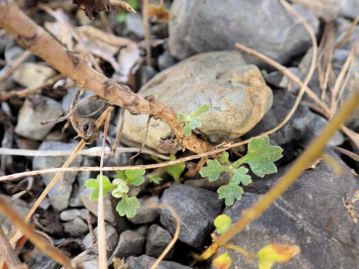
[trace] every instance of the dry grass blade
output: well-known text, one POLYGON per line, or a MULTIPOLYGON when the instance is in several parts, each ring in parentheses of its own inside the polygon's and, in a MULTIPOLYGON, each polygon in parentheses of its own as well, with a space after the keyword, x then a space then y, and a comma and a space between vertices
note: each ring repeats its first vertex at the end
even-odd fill
POLYGON ((151 41, 151 35, 149 21, 149 9, 148 11, 149 5, 149 0, 143 0, 143 6, 142 10, 143 18, 143 22, 145 34, 146 50, 146 64, 150 66, 152 63, 151 41))
POLYGON ((343 148, 339 147, 335 147, 334 149, 339 152, 349 157, 353 160, 359 162, 359 155, 352 152, 343 148))
POLYGON ((17 255, 16 255, 9 242, 7 237, 3 231, 2 227, 0 226, 0 268, 3 268, 3 262, 5 262, 8 268, 14 268, 21 269, 21 268, 25 269, 27 267, 22 266, 22 264, 20 260, 17 255), (3 260, 1 260, 2 257, 3 260))
POLYGON ((4 80, 10 76, 27 58, 31 55, 31 52, 28 50, 26 50, 17 58, 12 62, 11 62, 0 71, 0 82, 4 80))
POLYGON ((353 22, 351 26, 341 39, 337 44, 335 47, 337 48, 341 48, 350 38, 355 29, 356 26, 359 22, 359 16, 357 16, 353 22))

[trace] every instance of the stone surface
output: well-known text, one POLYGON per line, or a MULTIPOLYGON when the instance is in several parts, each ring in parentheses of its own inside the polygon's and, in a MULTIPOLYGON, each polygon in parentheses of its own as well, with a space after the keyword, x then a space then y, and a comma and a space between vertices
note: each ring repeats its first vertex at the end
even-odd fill
MULTIPOLYGON (((68 207, 70 197, 72 189, 72 185, 76 177, 76 172, 64 173, 62 178, 51 190, 48 195, 50 203, 54 209, 60 211, 68 207)), ((56 168, 62 166, 68 157, 69 156, 44 157, 40 156, 36 156, 33 160, 33 169, 39 169, 56 168)), ((65 143, 53 141, 44 141, 39 148, 39 150, 46 150, 65 151, 72 150, 76 147, 76 143, 65 143)), ((53 174, 43 174, 42 178, 46 185, 48 185, 54 176, 53 174)), ((76 167, 81 166, 82 156, 77 156, 70 166, 76 167)))
POLYGON ((118 244, 113 254, 114 256, 122 258, 126 258, 130 256, 136 256, 142 254, 145 241, 145 237, 142 235, 134 231, 130 230, 125 230, 127 231, 122 232, 119 238, 118 244))
MULTIPOLYGON (((265 83, 260 71, 256 66, 247 64, 239 53, 234 51, 225 51, 200 54, 192 57, 162 72, 142 87, 138 94, 145 96, 153 96, 161 102, 174 109, 177 113, 181 112, 187 115, 194 111, 201 105, 207 103, 211 105, 211 110, 199 116, 203 125, 198 129, 207 136, 211 142, 217 143, 227 139, 237 138, 252 128, 263 116, 268 110, 272 103, 272 91, 265 83)), ((133 116, 126 111, 124 119, 123 138, 128 144, 141 144, 145 138, 148 115, 133 116)), ((159 120, 151 119, 146 140, 147 146, 159 150, 166 151, 161 145, 161 139, 171 138, 171 131, 167 124, 159 120)))
POLYGON ((130 33, 132 33, 139 37, 144 37, 144 31, 143 20, 141 15, 137 13, 138 14, 128 14, 126 21, 126 31, 130 33))
POLYGON ((339 15, 347 1, 348 0, 293 0, 294 3, 297 3, 311 10, 313 13, 322 18, 326 21, 329 22, 333 20, 339 15))
POLYGON ((64 210, 64 211, 60 213, 60 219, 63 221, 69 221, 74 219, 78 217, 83 218, 81 219, 86 220, 87 218, 88 211, 85 209, 67 209, 69 210, 64 210))
POLYGON ((165 51, 165 52, 158 57, 158 64, 159 68, 161 71, 166 69, 174 65, 175 63, 175 61, 170 54, 168 50, 165 51))
MULTIPOLYGON (((167 246, 171 240, 172 238, 170 233, 158 225, 156 224, 152 224, 154 225, 151 225, 148 231, 146 241, 146 255, 151 256, 156 258, 156 257, 160 256, 163 251, 167 246)), ((173 252, 174 251, 170 251, 166 256, 166 258, 170 258, 172 256, 173 252)))
MULTIPOLYGON (((205 242, 209 240, 213 221, 216 216, 220 213, 223 204, 221 200, 219 200, 217 194, 210 191, 185 185, 178 185, 176 184, 165 190, 161 199, 161 203, 173 207, 181 220, 181 229, 179 237, 179 240, 193 247, 198 248, 202 246, 205 242)), ((176 221, 167 209, 161 209, 160 223, 172 234, 174 233, 176 221)))
POLYGON ((27 263, 29 269, 59 269, 61 266, 58 264, 52 259, 46 255, 41 253, 37 253, 37 254, 32 256, 27 263))
MULTIPOLYGON (((309 36, 299 21, 294 19, 277 0, 254 0, 250 1, 244 0, 211 1, 201 0, 193 1, 189 0, 177 0, 172 3, 171 11, 173 18, 170 23, 170 34, 169 45, 171 54, 176 57, 182 59, 196 53, 208 51, 233 49, 236 42, 240 42, 249 47, 267 55, 272 58, 281 63, 287 62, 290 58, 303 52, 310 46, 310 40, 309 36)), ((315 32, 317 32, 319 23, 318 19, 309 11, 299 6, 295 6, 296 10, 302 14, 309 22, 313 27, 315 32)))
MULTIPOLYGON (((331 269, 344 268, 356 268, 359 262, 359 241, 358 224, 354 222, 343 203, 353 199, 354 193, 358 191, 359 185, 358 177, 354 176, 348 167, 331 151, 327 151, 339 164, 343 169, 343 175, 336 175, 324 162, 320 162, 314 170, 307 170, 288 191, 269 208, 259 219, 255 221, 246 229, 231 239, 231 243, 239 245, 250 251, 257 251, 266 244, 274 242, 300 245, 301 252, 291 263, 276 268, 310 269, 325 268, 331 269)), ((234 221, 238 220, 243 209, 249 207, 260 197, 256 194, 246 193, 241 200, 235 203, 233 207, 224 212, 234 221)), ((256 266, 245 264, 244 259, 231 251, 233 268, 257 268, 256 266)), ((271 179, 275 182, 284 172, 283 170, 271 179)), ((357 201, 353 206, 358 210, 359 206, 357 201)))
MULTIPOLYGON (((0 197, 9 203, 15 211, 16 212, 23 218, 25 218, 27 214, 30 209, 30 205, 22 200, 20 199, 14 199, 16 200, 11 199, 11 197, 0 194, 0 197)), ((16 226, 11 223, 4 215, 0 214, 0 226, 3 230, 3 231, 9 238, 13 235, 14 235, 17 230, 16 226)))
POLYGON ((153 197, 139 199, 140 203, 140 207, 137 211, 136 216, 130 219, 129 219, 132 223, 137 224, 143 224, 150 223, 155 221, 159 215, 160 210, 157 208, 153 208, 153 206, 157 205, 159 202, 159 198, 155 196, 151 196, 153 197))
POLYGON ((88 226, 86 222, 81 218, 80 217, 76 217, 76 218, 68 222, 64 223, 64 229, 65 233, 73 237, 78 237, 82 235, 88 231, 88 226))
MULTIPOLYGON (((156 261, 156 259, 145 255, 141 255, 143 256, 136 257, 130 256, 127 260, 128 269, 146 269, 150 268, 152 264, 156 261)), ((191 267, 182 265, 178 263, 165 261, 163 261, 155 268, 160 269, 192 269, 191 267)))
POLYGON ((358 16, 359 12, 359 0, 346 0, 342 10, 341 15, 348 17, 352 19, 354 19, 358 16))
POLYGON ((16 69, 12 75, 12 79, 23 86, 30 88, 35 88, 40 86, 56 73, 55 72, 52 68, 41 64, 33 63, 23 63, 20 67, 16 69))
MULTIPOLYGON (((107 250, 111 252, 113 250, 114 250, 118 242, 118 234, 115 228, 108 224, 106 224, 105 229, 106 236, 106 240, 107 250)), ((86 249, 88 249, 94 246, 93 244, 92 237, 90 234, 88 234, 84 237, 83 241, 83 245, 84 245, 86 249)), ((94 234, 96 239, 97 239, 98 230, 97 226, 94 230, 94 234)))
POLYGON ((62 115, 63 113, 62 109, 60 104, 54 100, 50 98, 39 95, 34 95, 34 96, 27 98, 24 103, 19 112, 18 121, 15 129, 15 133, 24 137, 35 140, 43 140, 50 131, 55 124, 41 124, 41 122, 55 119, 62 115))

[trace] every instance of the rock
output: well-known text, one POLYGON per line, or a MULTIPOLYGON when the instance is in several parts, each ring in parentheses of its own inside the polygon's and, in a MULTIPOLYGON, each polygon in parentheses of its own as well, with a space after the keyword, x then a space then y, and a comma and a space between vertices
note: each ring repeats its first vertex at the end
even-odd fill
POLYGON ((62 115, 63 113, 62 109, 60 104, 54 100, 50 98, 39 95, 36 95, 26 99, 23 105, 20 110, 17 124, 15 129, 15 133, 24 137, 34 140, 43 140, 47 134, 48 134, 55 124, 41 124, 41 122, 55 119, 62 115))
POLYGON ((51 68, 42 64, 32 63, 28 62, 30 63, 23 63, 20 67, 16 69, 12 75, 12 79, 23 86, 30 88, 35 88, 40 86, 45 83, 48 79, 54 75, 55 75, 55 71, 51 68))
MULTIPOLYGON (((196 1, 186 0, 175 0, 171 7, 171 14, 174 16, 169 25, 170 31, 169 46, 171 54, 177 58, 183 59, 193 54, 201 52, 233 49, 236 42, 240 42, 245 45, 272 58, 281 63, 287 62, 294 56, 304 52, 310 45, 310 38, 303 26, 298 20, 293 18, 277 0, 256 0, 248 1, 244 0, 210 1, 200 0, 196 1)), ((294 5, 295 9, 307 19, 314 29, 315 32, 318 32, 319 21, 311 12, 297 5, 294 5)), ((251 61, 255 61, 252 57, 251 61)))
MULTIPOLYGON (((88 210, 93 214, 96 216, 98 211, 97 208, 97 201, 91 201, 90 196, 91 190, 84 188, 81 193, 80 196, 81 200, 86 208, 88 210)), ((104 219, 114 225, 116 222, 116 216, 113 210, 113 208, 110 197, 107 194, 104 199, 104 219)))
MULTIPOLYGON (((165 190, 161 199, 161 203, 168 205, 175 209, 181 221, 181 229, 180 231, 179 240, 193 247, 198 248, 202 247, 206 240, 209 240, 210 236, 210 230, 211 230, 214 218, 220 213, 223 203, 218 198, 217 194, 206 190, 185 185, 178 185, 176 184, 165 190)), ((172 234, 174 234, 176 222, 174 218, 167 209, 161 209, 160 223, 172 234)))
MULTIPOLYGON (((305 145, 312 141, 323 129, 328 123, 324 118, 310 111, 308 107, 303 105, 299 105, 298 109, 286 125, 271 135, 271 139, 278 145, 282 146, 294 140, 300 142, 305 145)), ((286 90, 276 90, 274 93, 274 101, 272 107, 263 118, 246 136, 251 137, 258 135, 275 127, 287 116, 294 103, 296 98, 286 90)), ((339 132, 337 132, 330 141, 329 145, 334 146, 341 145, 344 141, 344 136, 339 132)))
POLYGON ((140 201, 140 207, 137 211, 136 216, 130 219, 129 219, 132 223, 137 224, 143 224, 150 223, 155 221, 159 215, 160 210, 158 209, 160 208, 154 208, 152 207, 158 205, 159 201, 158 197, 154 196, 152 197, 139 199, 140 201))
MULTIPOLYGON (((256 66, 247 64, 238 52, 231 51, 200 54, 192 57, 162 72, 141 88, 139 94, 143 96, 153 96, 161 102, 172 108, 175 112, 189 114, 194 111, 201 105, 207 103, 212 106, 210 111, 199 116, 203 125, 198 129, 207 136, 211 142, 217 143, 227 139, 237 138, 252 128, 263 116, 268 110, 272 103, 272 91, 265 83, 260 71, 256 66)), ((126 111, 124 119, 123 140, 129 144, 141 144, 145 138, 148 115, 132 115, 126 111)), ((159 120, 151 119, 146 140, 146 145, 159 151, 168 151, 162 147, 161 139, 171 138, 171 131, 167 124, 159 120)))
POLYGON ((144 32, 143 20, 141 15, 137 13, 138 14, 128 14, 126 21, 126 28, 127 32, 132 33, 139 37, 144 37, 145 33, 144 32))
MULTIPOLYGON (((231 239, 231 243, 255 252, 267 244, 274 242, 288 244, 296 244, 300 246, 301 252, 295 259, 285 266, 276 268, 310 269, 323 268, 333 269, 338 268, 356 268, 359 262, 359 239, 358 226, 353 220, 343 204, 353 199, 354 193, 358 191, 359 185, 358 178, 352 174, 350 170, 340 158, 331 151, 327 151, 339 164, 343 169, 343 175, 338 175, 327 165, 322 160, 314 170, 307 170, 288 191, 270 207, 266 210, 264 214, 246 229, 231 239)), ((224 212, 235 221, 239 220, 242 210, 252 205, 260 196, 256 194, 246 193, 241 200, 235 203, 233 207, 224 212)), ((233 263, 233 268, 257 268, 256 265, 245 264, 245 260, 234 252, 230 252, 233 263)), ((282 175, 284 170, 274 176, 272 180, 277 181, 282 175)))
MULTIPOLYGON (((24 218, 27 214, 30 209, 30 205, 22 200, 20 199, 14 199, 14 201, 11 197, 0 194, 0 197, 10 204, 14 211, 24 218)), ((8 237, 9 238, 14 235, 18 228, 9 221, 4 215, 0 214, 0 226, 3 230, 3 231, 8 237)))
MULTIPOLYGON (((278 71, 274 71, 267 74, 265 75, 265 79, 266 81, 270 86, 274 86, 278 88, 288 89, 289 92, 296 93, 299 89, 299 85, 294 82, 282 74, 282 73, 278 71)), ((301 71, 296 67, 289 67, 288 70, 298 77, 302 79, 304 78, 304 77, 301 71)))
MULTIPOLYGON (((164 229, 158 225, 154 224, 152 225, 151 225, 148 231, 146 243, 146 255, 154 257, 156 257, 160 256, 163 251, 167 246, 171 240, 172 238, 169 232, 164 229)), ((170 258, 173 254, 173 249, 171 249, 171 250, 166 256, 166 258, 170 258)))
MULTIPOLYGON (((156 259, 145 255, 141 255, 143 256, 136 257, 130 256, 127 260, 128 269, 146 269, 150 268, 152 264, 156 261, 156 259)), ((155 268, 160 269, 192 269, 191 267, 182 265, 178 263, 166 261, 163 261, 155 268)))
POLYGON ((41 253, 36 253, 36 254, 31 256, 31 257, 27 263, 29 269, 59 269, 61 266, 58 264, 52 259, 46 255, 41 253))
POLYGON ((313 13, 322 18, 327 22, 333 21, 339 14, 341 12, 344 5, 347 1, 348 0, 295 0, 292 2, 300 4, 306 8, 310 9, 313 13))
MULTIPOLYGON (((74 97, 75 97, 77 90, 76 86, 68 90, 66 95, 63 97, 62 102, 62 107, 63 111, 68 112, 69 112, 70 108, 72 102, 74 97)), ((88 90, 84 90, 82 95, 79 98, 79 100, 86 98, 93 95, 91 91, 88 90)))
POLYGON ((345 16, 346 17, 350 17, 348 18, 354 19, 358 16, 359 12, 359 0, 346 0, 342 10, 341 15, 345 16))
POLYGON ((113 253, 114 256, 121 258, 126 258, 130 256, 137 256, 143 253, 143 249, 145 241, 145 237, 142 235, 134 231, 130 230, 126 230, 120 235, 117 247, 113 253))
MULTIPOLYGON (((63 174, 62 178, 51 190, 48 195, 50 203, 54 209, 60 211, 68 207, 69 201, 70 196, 72 191, 72 185, 76 177, 76 172, 68 172, 63 174)), ((41 170, 41 169, 54 168, 61 167, 69 156, 44 157, 40 156, 35 156, 33 160, 33 168, 41 170)), ((72 150, 76 147, 76 143, 66 143, 51 141, 44 141, 39 148, 39 150, 56 150, 63 151, 72 150)), ((42 178, 46 185, 48 185, 54 176, 53 174, 43 174, 42 178)), ((77 156, 71 165, 76 167, 81 166, 82 156, 77 156)))
POLYGON ((175 63, 175 61, 170 54, 168 50, 167 49, 164 53, 159 56, 158 60, 158 64, 159 68, 161 71, 166 69, 174 65, 175 63))
MULTIPOLYGON (((108 251, 110 251, 114 250, 118 242, 118 234, 115 228, 108 224, 107 223, 105 227, 106 239, 106 244, 108 251)), ((93 247, 92 235, 88 234, 84 237, 83 241, 83 245, 84 245, 86 249, 93 247)), ((94 230, 94 234, 96 239, 97 239, 98 232, 98 228, 97 226, 94 230)))
POLYGON ((67 234, 73 237, 78 237, 82 235, 88 231, 88 226, 86 222, 81 218, 80 217, 76 217, 76 218, 68 222, 64 223, 64 230, 66 233, 67 234))
POLYGON ((86 220, 87 218, 88 211, 85 209, 70 209, 63 211, 60 215, 60 219, 63 221, 68 221, 73 220, 78 217, 83 218, 81 219, 86 220))
MULTIPOLYGON (((78 264, 81 269, 98 269, 99 267, 98 258, 99 260, 98 254, 97 247, 92 247, 88 249, 76 256, 73 260, 76 264, 78 264)), ((61 269, 67 269, 63 267, 62 267, 61 269)))

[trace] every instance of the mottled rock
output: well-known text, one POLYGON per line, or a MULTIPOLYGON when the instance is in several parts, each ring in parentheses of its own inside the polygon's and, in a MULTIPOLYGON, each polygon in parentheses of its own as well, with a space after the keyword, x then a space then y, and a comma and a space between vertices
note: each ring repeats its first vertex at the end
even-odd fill
MULTIPOLYGON (((152 264, 156 261, 156 259, 145 255, 141 255, 143 256, 136 257, 130 256, 127 260, 128 269, 146 269, 150 268, 152 264)), ((182 265, 178 263, 165 261, 163 261, 155 268, 160 269, 192 269, 191 267, 182 265)))
MULTIPOLYGON (((267 55, 272 58, 281 63, 287 62, 290 58, 303 52, 310 46, 310 38, 300 22, 287 12, 278 0, 254 0, 250 1, 244 0, 211 1, 201 0, 194 1, 188 0, 177 0, 172 3, 171 11, 173 18, 170 23, 170 31, 169 46, 171 54, 176 57, 182 59, 196 53, 209 51, 233 49, 236 42, 240 42, 249 47, 267 55)), ((319 23, 318 19, 309 11, 300 6, 294 5, 295 9, 304 16, 317 33, 319 23)))
MULTIPOLYGON (((51 190, 48 195, 50 203, 54 209, 60 211, 68 207, 70 197, 72 189, 72 185, 76 177, 76 172, 71 172, 67 173, 64 173, 62 178, 51 190)), ((61 167, 67 159, 69 156, 44 157, 40 156, 36 156, 33 160, 33 169, 41 169, 54 168, 61 167)), ((76 147, 76 143, 66 143, 51 141, 44 141, 39 148, 39 150, 54 150, 65 151, 72 150, 76 147)), ((45 174, 41 177, 47 186, 52 179, 54 175, 52 174, 45 174)), ((81 166, 82 156, 77 156, 71 165, 76 167, 81 166)))
MULTIPOLYGON (((172 238, 170 233, 158 225, 154 224, 152 225, 151 225, 148 231, 146 241, 146 255, 154 257, 158 257, 168 245, 172 238)), ((166 258, 170 258, 171 257, 173 253, 173 248, 166 256, 166 258)))
POLYGON ((23 105, 20 110, 17 124, 15 129, 15 133, 24 137, 35 140, 43 140, 50 131, 53 128, 54 124, 42 124, 41 122, 55 119, 62 115, 63 113, 62 109, 60 104, 54 100, 50 98, 39 95, 35 95, 26 99, 23 105))
POLYGON ((23 86, 30 88, 35 88, 40 86, 56 73, 55 72, 52 68, 41 64, 35 63, 23 63, 20 67, 16 69, 12 75, 12 79, 23 86))
MULTIPOLYGON (((301 249, 300 255, 288 264, 276 268, 310 269, 325 268, 331 269, 342 268, 356 268, 359 261, 359 239, 358 226, 342 203, 352 200, 359 187, 358 177, 354 176, 348 167, 332 151, 327 151, 339 164, 343 169, 343 175, 338 175, 327 165, 323 162, 319 163, 314 170, 307 170, 288 191, 271 206, 259 219, 255 221, 246 229, 231 239, 231 244, 237 244, 246 249, 255 252, 265 245, 273 242, 299 245, 301 249)), ((238 220, 243 210, 252 205, 260 196, 256 194, 246 193, 241 200, 235 203, 233 207, 224 212, 234 221, 238 220)), ((230 252, 234 268, 257 268, 256 265, 245 264, 244 259, 236 253, 230 252)), ((280 178, 284 171, 282 170, 272 178, 274 182, 280 178)))
MULTIPOLYGON (((256 66, 247 64, 239 53, 234 51, 225 51, 200 54, 192 57, 162 72, 142 87, 138 94, 145 96, 153 96, 161 102, 172 108, 175 112, 189 114, 194 111, 201 105, 207 103, 211 105, 211 110, 199 116, 203 125, 198 129, 207 136, 211 142, 217 143, 227 139, 237 138, 252 128, 263 116, 268 110, 272 103, 272 91, 265 83, 260 71, 256 66)), ((145 138, 148 115, 132 115, 126 111, 124 119, 123 140, 129 144, 141 144, 145 138)), ((151 119, 146 140, 146 145, 157 150, 167 151, 161 145, 161 139, 171 138, 171 130, 167 124, 159 120, 151 119)))
MULTIPOLYGON (((107 223, 105 227, 106 239, 106 244, 108 251, 110 251, 114 250, 118 242, 118 234, 115 228, 108 224, 107 223)), ((94 246, 91 234, 88 234, 84 237, 83 242, 83 243, 86 249, 88 249, 94 246)), ((97 226, 94 230, 94 234, 96 239, 97 239, 98 232, 98 228, 97 226)))
MULTIPOLYGON (((200 248, 210 237, 210 233, 214 219, 220 212, 223 204, 221 200, 219 200, 217 194, 210 191, 185 185, 178 185, 176 184, 164 191, 161 201, 163 204, 168 205, 175 209, 181 221, 181 229, 179 237, 179 240, 193 247, 200 248)), ((172 234, 174 233, 175 229, 176 221, 167 209, 161 209, 160 223, 172 234)))
POLYGON ((145 240, 144 236, 134 231, 130 230, 127 230, 122 233, 121 234, 119 238, 118 244, 113 254, 114 256, 122 258, 126 258, 130 256, 136 256, 142 254, 145 240))
POLYGON ((64 229, 65 233, 73 237, 78 237, 82 235, 88 231, 88 226, 86 222, 81 218, 80 217, 76 217, 76 218, 68 222, 64 223, 64 229))
POLYGON ((129 219, 132 223, 137 224, 143 224, 150 223, 156 220, 159 215, 159 211, 161 211, 157 208, 153 208, 159 203, 159 198, 155 196, 151 196, 153 197, 139 199, 140 201, 140 207, 137 211, 137 212, 134 218, 129 219))

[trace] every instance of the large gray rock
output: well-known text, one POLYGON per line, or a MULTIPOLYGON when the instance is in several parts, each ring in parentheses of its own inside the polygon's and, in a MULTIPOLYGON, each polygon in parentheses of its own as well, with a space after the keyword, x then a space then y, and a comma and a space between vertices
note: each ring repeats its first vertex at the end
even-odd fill
POLYGON ((145 240, 145 237, 137 232, 131 230, 127 230, 122 233, 121 234, 119 238, 118 244, 113 254, 114 256, 122 258, 126 258, 130 256, 136 256, 142 254, 145 240))
MULTIPOLYGON (((292 57, 305 51, 310 45, 310 38, 306 31, 298 20, 293 18, 277 0, 237 0, 217 1, 199 0, 195 1, 189 0, 175 0, 172 5, 171 10, 173 18, 170 23, 170 33, 169 46, 171 54, 178 58, 184 59, 188 56, 196 53, 208 51, 233 49, 236 42, 240 42, 249 47, 267 55, 281 63, 286 62, 292 57)), ((317 32, 319 23, 318 19, 309 11, 299 6, 295 6, 296 10, 304 16, 317 32)))
POLYGON ((143 224, 150 223, 155 221, 159 215, 160 210, 154 206, 157 206, 159 202, 159 198, 155 196, 151 196, 153 197, 139 199, 140 201, 140 209, 139 207, 136 214, 133 218, 129 219, 132 223, 137 224, 143 224))
POLYGON ((23 63, 20 67, 15 70, 12 76, 12 79, 18 83, 26 87, 31 88, 35 88, 40 86, 46 82, 49 78, 55 74, 55 73, 54 69, 44 65, 36 63, 32 63, 28 62, 27 63, 23 63))
MULTIPOLYGON (((359 180, 341 160, 333 152, 325 152, 330 154, 340 165, 343 169, 343 175, 338 175, 329 168, 324 162, 320 162, 314 170, 307 170, 288 191, 269 208, 259 219, 255 221, 246 229, 231 239, 231 244, 237 244, 251 251, 255 252, 265 245, 273 242, 299 245, 301 252, 290 264, 276 267, 276 268, 311 269, 326 268, 330 269, 345 268, 356 268, 359 263, 359 231, 358 226, 342 203, 352 200, 355 192, 359 190, 359 180)), ((242 210, 252 205, 260 196, 256 194, 246 193, 241 200, 235 203, 233 207, 225 212, 235 221, 239 220, 242 210)), ((256 265, 248 265, 238 254, 231 252, 233 268, 257 268, 256 265)), ((273 182, 277 181, 283 174, 283 170, 273 177, 273 182)))
MULTIPOLYGON (((151 267, 157 259, 144 255, 141 256, 137 257, 132 257, 132 256, 127 259, 127 263, 128 269, 146 269, 151 268, 151 267)), ((182 265, 178 263, 165 261, 163 261, 155 268, 160 269, 192 269, 191 267, 182 265)))
MULTIPOLYGON (((272 90, 266 85, 258 68, 245 62, 239 52, 233 51, 224 51, 200 54, 192 57, 162 72, 141 88, 139 94, 143 96, 153 96, 161 102, 172 108, 175 112, 189 114, 194 111, 201 105, 207 103, 212 107, 210 111, 201 115, 202 126, 198 129, 207 136, 211 142, 217 143, 227 139, 237 138, 252 128, 263 116, 268 110, 272 103, 272 90)), ((126 111, 124 119, 123 138, 128 144, 142 144, 145 138, 148 115, 132 115, 126 111)), ((161 139, 171 138, 171 130, 167 124, 159 120, 151 119, 146 140, 146 145, 157 150, 167 151, 161 146, 161 139)))
MULTIPOLYGON (((213 225, 213 221, 216 216, 219 215, 223 204, 216 193, 206 190, 192 187, 188 185, 178 185, 176 184, 165 190, 161 199, 161 202, 174 208, 180 219, 181 230, 180 231, 179 240, 193 247, 198 248, 202 247, 206 240, 208 240, 210 236, 210 232, 213 225)), ((174 233, 176 225, 176 221, 168 209, 161 209, 160 223, 172 234, 174 233)))
POLYGON ((346 0, 344 5, 343 6, 342 13, 340 13, 344 16, 354 19, 358 16, 359 12, 359 0, 346 0))
MULTIPOLYGON (((76 177, 76 172, 68 172, 63 174, 62 178, 59 181, 51 190, 48 195, 50 203, 54 209, 60 211, 68 207, 69 201, 70 196, 72 191, 72 185, 76 177)), ((44 157, 40 156, 36 156, 33 160, 33 168, 38 169, 57 168, 62 166, 66 160, 68 156, 44 157)), ((76 143, 65 143, 53 141, 44 141, 39 148, 39 150, 52 150, 65 151, 72 150, 76 147, 76 143)), ((42 178, 46 185, 48 185, 54 176, 53 174, 43 174, 42 178)), ((82 160, 82 156, 77 156, 74 160, 71 165, 77 167, 81 165, 82 160)))
POLYGON ((61 104, 50 98, 39 95, 36 95, 26 99, 23 105, 20 110, 17 124, 15 129, 15 133, 24 137, 34 140, 42 140, 47 135, 54 125, 55 124, 41 124, 42 121, 52 120, 57 118, 63 114, 61 104))

